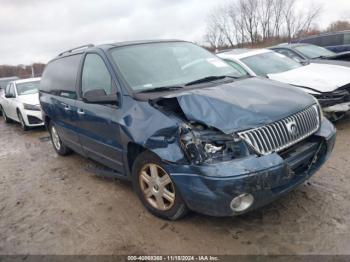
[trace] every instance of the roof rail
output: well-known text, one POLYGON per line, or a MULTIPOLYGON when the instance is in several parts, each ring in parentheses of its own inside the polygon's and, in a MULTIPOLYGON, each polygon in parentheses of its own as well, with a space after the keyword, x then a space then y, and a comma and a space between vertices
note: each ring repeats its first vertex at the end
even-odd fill
POLYGON ((63 52, 58 55, 59 56, 61 56, 68 53, 72 53, 72 52, 77 50, 84 49, 92 47, 94 47, 94 45, 92 44, 89 44, 81 46, 68 50, 63 52))

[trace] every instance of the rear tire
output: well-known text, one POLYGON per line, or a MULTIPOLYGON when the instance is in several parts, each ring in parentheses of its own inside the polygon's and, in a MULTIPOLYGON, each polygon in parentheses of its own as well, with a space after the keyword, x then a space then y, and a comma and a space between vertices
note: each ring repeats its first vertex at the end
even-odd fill
POLYGON ((161 218, 169 220, 177 220, 183 217, 188 213, 188 209, 180 194, 180 193, 168 172, 166 170, 161 160, 154 154, 149 151, 145 151, 137 156, 133 164, 132 171, 132 180, 133 186, 140 200, 150 213, 161 218))
POLYGON ((20 111, 17 111, 18 118, 20 122, 21 127, 23 131, 27 131, 29 129, 24 120, 22 115, 20 111))
POLYGON ((65 156, 70 154, 71 153, 72 153, 71 149, 64 145, 55 126, 53 122, 51 121, 49 124, 49 131, 52 143, 55 150, 58 155, 65 156))
POLYGON ((2 107, 1 105, 1 109, 2 113, 5 123, 11 123, 11 119, 8 118, 3 108, 2 107))

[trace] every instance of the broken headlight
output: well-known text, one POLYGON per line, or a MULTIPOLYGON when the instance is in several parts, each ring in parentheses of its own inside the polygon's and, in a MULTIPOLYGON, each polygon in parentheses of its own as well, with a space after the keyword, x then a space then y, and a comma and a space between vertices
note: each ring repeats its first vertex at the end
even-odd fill
POLYGON ((181 142, 184 150, 189 160, 196 164, 205 163, 211 163, 223 161, 230 161, 230 160, 246 156, 248 156, 250 153, 249 149, 245 142, 240 139, 237 135, 233 134, 228 135, 220 132, 221 131, 206 128, 201 125, 187 125, 182 128, 181 142))

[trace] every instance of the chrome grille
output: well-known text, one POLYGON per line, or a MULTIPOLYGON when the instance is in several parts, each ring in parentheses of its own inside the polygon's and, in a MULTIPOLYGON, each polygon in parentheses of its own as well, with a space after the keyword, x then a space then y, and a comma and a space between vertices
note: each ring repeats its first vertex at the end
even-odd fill
POLYGON ((258 153, 264 155, 274 152, 278 152, 295 144, 311 135, 318 130, 320 125, 319 111, 317 105, 314 105, 298 113, 280 120, 268 125, 240 132, 237 134, 245 141, 258 153))

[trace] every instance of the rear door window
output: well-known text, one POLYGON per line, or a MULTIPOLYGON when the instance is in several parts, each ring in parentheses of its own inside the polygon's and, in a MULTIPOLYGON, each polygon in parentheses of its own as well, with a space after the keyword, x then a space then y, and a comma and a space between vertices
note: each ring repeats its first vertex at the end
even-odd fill
POLYGON ((60 58, 49 63, 45 69, 42 78, 40 85, 40 90, 46 92, 56 95, 72 99, 77 99, 76 84, 77 76, 80 63, 82 56, 81 54, 71 56, 60 58))

